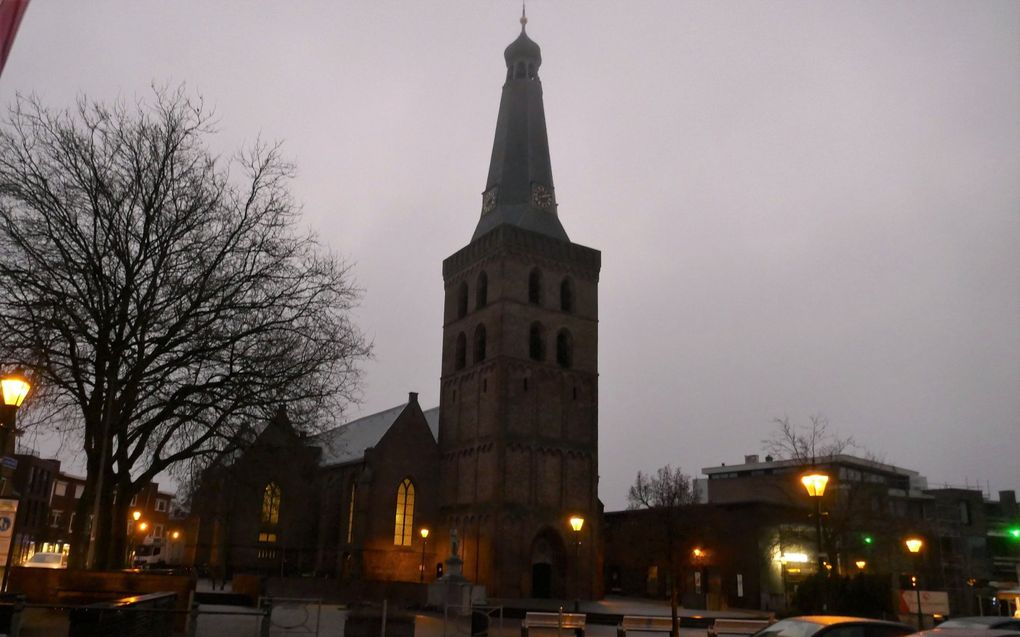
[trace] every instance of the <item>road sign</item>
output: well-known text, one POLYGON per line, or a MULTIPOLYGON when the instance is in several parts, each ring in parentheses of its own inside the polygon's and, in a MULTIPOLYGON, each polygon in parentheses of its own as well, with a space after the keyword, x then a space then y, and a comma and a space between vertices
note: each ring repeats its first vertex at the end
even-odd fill
POLYGON ((18 506, 18 500, 13 498, 0 498, 0 566, 6 566, 9 555, 13 537, 14 527, 18 506))

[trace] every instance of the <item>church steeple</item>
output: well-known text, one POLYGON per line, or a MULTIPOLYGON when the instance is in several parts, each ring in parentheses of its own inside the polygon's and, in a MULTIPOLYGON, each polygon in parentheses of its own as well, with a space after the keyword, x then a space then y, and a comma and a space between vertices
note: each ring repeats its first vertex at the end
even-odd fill
POLYGON ((506 80, 502 91, 488 176, 482 202, 481 217, 476 227, 472 241, 500 225, 510 224, 563 241, 569 239, 558 218, 549 152, 541 84, 538 73, 542 61, 540 47, 526 33, 527 18, 522 11, 520 36, 505 49, 504 56, 507 68, 506 80))

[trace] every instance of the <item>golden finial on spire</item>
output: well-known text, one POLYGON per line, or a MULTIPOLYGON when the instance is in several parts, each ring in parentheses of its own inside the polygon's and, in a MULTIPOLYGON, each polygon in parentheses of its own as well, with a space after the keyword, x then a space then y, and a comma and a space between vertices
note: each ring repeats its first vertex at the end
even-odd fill
POLYGON ((526 4, 524 0, 522 0, 522 15, 520 19, 520 22, 522 26, 522 31, 524 30, 526 25, 528 21, 526 15, 526 4))

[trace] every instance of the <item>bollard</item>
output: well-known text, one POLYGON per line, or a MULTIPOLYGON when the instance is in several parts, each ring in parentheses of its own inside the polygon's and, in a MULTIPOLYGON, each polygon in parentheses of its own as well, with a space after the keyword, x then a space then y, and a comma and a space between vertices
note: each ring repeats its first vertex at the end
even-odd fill
POLYGON ((260 637, 270 637, 272 608, 271 600, 264 598, 265 604, 263 611, 263 615, 260 627, 260 637))
POLYGON ((387 611, 387 600, 384 598, 382 605, 382 609, 380 627, 381 632, 379 637, 385 637, 386 633, 387 611))

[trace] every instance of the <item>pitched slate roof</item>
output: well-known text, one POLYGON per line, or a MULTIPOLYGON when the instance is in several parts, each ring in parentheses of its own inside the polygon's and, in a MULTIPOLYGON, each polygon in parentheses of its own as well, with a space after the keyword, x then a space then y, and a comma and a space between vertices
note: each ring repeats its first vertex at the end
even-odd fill
MULTIPOLYGON (((403 404, 351 421, 311 438, 310 444, 321 447, 320 466, 340 465, 361 460, 364 456, 365 450, 375 446, 389 429, 408 403, 403 404)), ((438 440, 439 407, 436 407, 423 412, 434 440, 438 440)))

